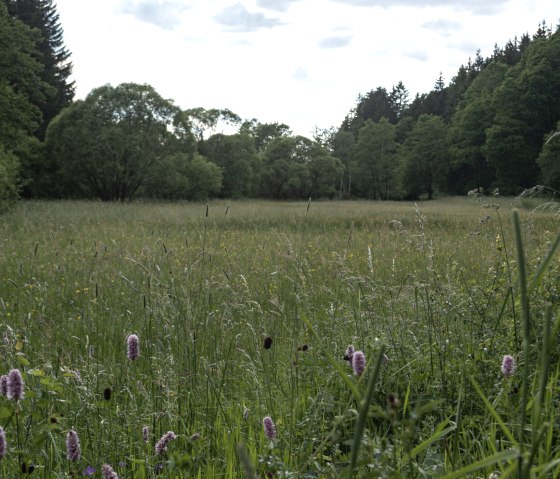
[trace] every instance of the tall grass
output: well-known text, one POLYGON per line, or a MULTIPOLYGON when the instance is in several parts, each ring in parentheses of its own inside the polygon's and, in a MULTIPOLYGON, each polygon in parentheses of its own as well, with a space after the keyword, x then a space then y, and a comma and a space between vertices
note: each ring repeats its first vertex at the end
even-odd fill
POLYGON ((0 461, 4 477, 15 477, 31 467, 34 476, 48 478, 99 474, 103 463, 111 464, 120 477, 405 477, 484 477, 496 471, 503 477, 558 477, 557 387, 558 281, 558 218, 551 210, 521 210, 514 229, 507 199, 477 201, 454 199, 421 203, 322 202, 300 203, 244 202, 115 204, 72 202, 26 202, 2 218, 0 229, 0 331, 3 374, 16 367, 24 373, 26 398, 18 402, 0 397, 0 424, 6 432, 8 452, 0 461), (358 378, 343 357, 349 343, 366 354, 367 370, 358 378), (82 455, 76 463, 66 458, 65 434, 73 428, 80 436, 82 455), (132 362, 126 356, 126 339, 132 332, 140 338, 140 356, 132 362), (499 368, 504 354, 514 355, 519 367, 511 377, 504 377, 499 368), (169 430, 178 435, 161 455, 155 452, 155 443, 169 430), (264 436, 262 417, 272 417, 279 432, 273 441, 264 436), (141 432, 147 426, 150 435, 145 443, 141 432))

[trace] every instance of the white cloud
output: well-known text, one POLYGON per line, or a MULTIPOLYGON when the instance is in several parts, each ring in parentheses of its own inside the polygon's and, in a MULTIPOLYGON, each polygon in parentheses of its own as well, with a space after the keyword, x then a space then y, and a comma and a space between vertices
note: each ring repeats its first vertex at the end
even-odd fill
POLYGON ((267 16, 261 13, 250 13, 240 2, 235 5, 224 8, 221 12, 214 16, 215 21, 224 26, 234 31, 243 32, 250 32, 255 31, 261 28, 269 28, 277 26, 281 24, 279 20, 267 16))

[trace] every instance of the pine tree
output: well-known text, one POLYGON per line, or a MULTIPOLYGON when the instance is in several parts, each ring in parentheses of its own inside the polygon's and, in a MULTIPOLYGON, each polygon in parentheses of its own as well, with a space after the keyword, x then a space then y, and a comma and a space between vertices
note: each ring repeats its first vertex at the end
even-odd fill
POLYGON ((11 15, 32 28, 37 28, 41 34, 36 46, 38 52, 36 60, 44 66, 40 78, 52 88, 45 99, 35 105, 41 110, 43 116, 41 124, 35 133, 38 138, 43 140, 49 123, 62 109, 71 104, 75 93, 75 83, 68 80, 72 72, 72 64, 69 60, 71 54, 66 48, 63 41, 63 32, 55 6, 52 0, 4 0, 11 15))

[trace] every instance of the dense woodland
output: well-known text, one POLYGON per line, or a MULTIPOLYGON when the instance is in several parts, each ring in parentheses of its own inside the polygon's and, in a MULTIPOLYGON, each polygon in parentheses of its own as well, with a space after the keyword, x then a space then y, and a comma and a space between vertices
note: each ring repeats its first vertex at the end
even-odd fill
POLYGON ((315 131, 312 139, 292 134, 289 125, 244 119, 228 109, 182 108, 163 98, 151 86, 132 83, 95 88, 85 99, 75 101, 70 54, 63 43, 63 30, 52 0, 1 0, 0 5, 0 205, 4 207, 18 198, 93 198, 123 201, 138 197, 199 200, 210 197, 292 199, 309 198, 429 199, 438 194, 463 194, 475 189, 513 195, 538 183, 560 191, 560 135, 554 135, 560 128, 560 26, 553 28, 541 23, 534 34, 512 39, 484 59, 479 53, 465 63, 448 83, 439 75, 431 92, 411 97, 401 80, 389 90, 380 86, 358 97, 356 103, 338 127, 315 131), (216 133, 219 126, 229 124, 234 134, 216 133))

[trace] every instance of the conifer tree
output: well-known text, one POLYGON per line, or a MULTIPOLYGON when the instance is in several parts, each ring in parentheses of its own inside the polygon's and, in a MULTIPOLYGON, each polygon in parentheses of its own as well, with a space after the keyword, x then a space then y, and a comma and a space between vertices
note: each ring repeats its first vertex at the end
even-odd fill
POLYGON ((35 133, 38 138, 43 141, 48 123, 64 108, 72 102, 75 92, 74 82, 69 80, 72 70, 72 64, 70 60, 70 53, 66 48, 63 41, 63 30, 60 23, 58 14, 52 0, 4 0, 11 15, 31 27, 39 30, 40 36, 36 46, 37 52, 37 61, 44 66, 40 78, 51 87, 44 99, 35 104, 41 111, 43 116, 41 124, 35 133))

